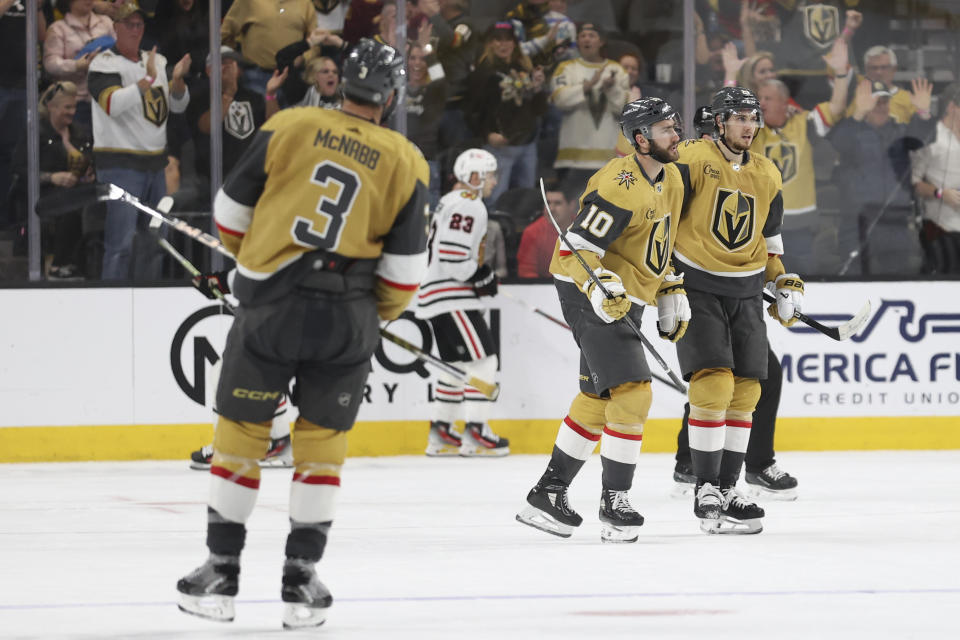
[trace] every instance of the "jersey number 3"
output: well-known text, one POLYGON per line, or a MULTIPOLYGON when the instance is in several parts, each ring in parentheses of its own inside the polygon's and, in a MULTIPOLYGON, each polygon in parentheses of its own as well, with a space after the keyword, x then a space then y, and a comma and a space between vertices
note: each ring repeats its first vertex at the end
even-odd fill
POLYGON ((309 218, 301 216, 296 217, 291 232, 295 241, 303 246, 333 251, 338 248, 343 228, 361 186, 361 180, 355 172, 327 159, 316 166, 310 181, 322 187, 329 187, 331 183, 339 187, 334 199, 325 194, 321 196, 317 204, 315 214, 309 218))

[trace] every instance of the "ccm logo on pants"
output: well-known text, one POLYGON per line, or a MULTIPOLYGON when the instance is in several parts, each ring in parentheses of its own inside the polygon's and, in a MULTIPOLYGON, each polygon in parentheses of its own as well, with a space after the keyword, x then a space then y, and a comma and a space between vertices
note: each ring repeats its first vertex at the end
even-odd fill
POLYGON ((279 401, 282 395, 282 392, 278 392, 251 390, 240 388, 234 388, 232 392, 232 396, 237 398, 246 399, 257 401, 279 401))

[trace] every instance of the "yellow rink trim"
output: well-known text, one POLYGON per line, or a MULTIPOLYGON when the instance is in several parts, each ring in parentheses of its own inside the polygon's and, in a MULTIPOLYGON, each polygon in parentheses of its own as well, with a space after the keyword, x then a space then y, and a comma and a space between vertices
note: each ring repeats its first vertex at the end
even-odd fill
MULTIPOLYGON (((23 427, 0 428, 0 462, 26 462, 167 459, 186 459, 190 452, 212 441, 212 426, 208 424, 23 427)), ((960 449, 960 416, 947 417, 815 418, 782 418, 777 421, 776 451, 809 450, 955 449, 960 449)), ((358 423, 349 436, 349 456, 422 455, 426 443, 427 421, 378 421, 358 423)), ((548 454, 551 450, 560 421, 552 420, 492 420, 491 425, 497 433, 509 438, 511 452, 548 454)), ((652 419, 645 428, 643 450, 647 452, 671 452, 675 450, 676 436, 680 426, 680 419, 652 419)))

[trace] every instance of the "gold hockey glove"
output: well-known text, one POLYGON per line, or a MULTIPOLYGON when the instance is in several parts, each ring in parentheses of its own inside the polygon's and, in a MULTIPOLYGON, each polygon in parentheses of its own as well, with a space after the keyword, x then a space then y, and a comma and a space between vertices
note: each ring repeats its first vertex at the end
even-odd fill
POLYGON ((599 267, 594 272, 606 290, 612 296, 608 298, 591 277, 584 285, 584 292, 588 297, 597 316, 606 323, 611 323, 621 318, 628 313, 632 303, 626 296, 626 292, 621 279, 616 273, 599 267))
POLYGON ((684 287, 683 273, 677 275, 667 274, 662 282, 657 294, 656 301, 658 312, 658 319, 657 326, 660 337, 671 342, 676 342, 682 338, 692 315, 684 287))

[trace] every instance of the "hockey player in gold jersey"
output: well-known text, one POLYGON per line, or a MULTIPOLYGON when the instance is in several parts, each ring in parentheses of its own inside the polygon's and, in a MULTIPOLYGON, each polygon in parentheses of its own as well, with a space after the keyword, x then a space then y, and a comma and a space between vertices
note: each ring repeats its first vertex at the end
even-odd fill
POLYGON ((346 448, 346 435, 356 419, 373 353, 379 341, 378 319, 396 319, 412 298, 426 271, 427 190, 428 166, 419 151, 402 136, 378 125, 405 86, 403 59, 393 48, 364 38, 344 62, 342 112, 309 107, 284 110, 268 120, 234 168, 214 202, 214 216, 223 242, 238 259, 232 290, 240 304, 226 344, 217 395, 219 419, 215 432, 208 507, 207 545, 210 552, 207 562, 178 582, 181 610, 209 619, 232 620, 246 523, 253 509, 260 482, 259 460, 268 451, 272 415, 291 378, 296 379, 292 399, 300 411, 293 432, 293 471, 289 511, 291 525, 282 574, 283 625, 289 629, 322 625, 333 599, 313 568, 323 553, 332 522, 346 448))
POLYGON ((561 424, 547 469, 527 497, 527 504, 517 517, 520 522, 565 538, 583 521, 568 503, 567 489, 599 441, 603 471, 600 506, 601 540, 612 542, 635 542, 644 518, 631 506, 628 496, 641 447, 643 428, 652 400, 650 386, 651 374, 639 339, 620 319, 627 315, 639 326, 645 304, 657 304, 660 335, 673 342, 682 338, 690 315, 681 274, 675 274, 670 260, 689 178, 676 166, 679 118, 674 108, 659 98, 642 98, 624 106, 620 123, 625 136, 634 143, 635 153, 611 160, 590 178, 579 204, 579 212, 565 235, 613 297, 608 299, 565 244, 558 243, 550 266, 565 318, 581 351, 580 390, 561 424))
POLYGON ((795 274, 787 274, 782 263, 783 243, 780 234, 783 216, 780 170, 766 157, 748 151, 763 121, 759 103, 752 91, 738 87, 726 87, 716 93, 710 105, 718 128, 718 141, 690 140, 680 146, 678 165, 688 167, 692 194, 685 204, 674 252, 675 269, 684 271, 692 317, 686 336, 676 347, 684 377, 689 380, 689 438, 696 485, 694 511, 706 533, 756 533, 762 529, 763 510, 738 493, 736 487, 749 437, 752 415, 760 393, 759 379, 766 378, 768 350, 762 300, 763 285, 768 282, 778 298, 768 311, 786 326, 793 324, 803 296, 803 281, 795 274))

